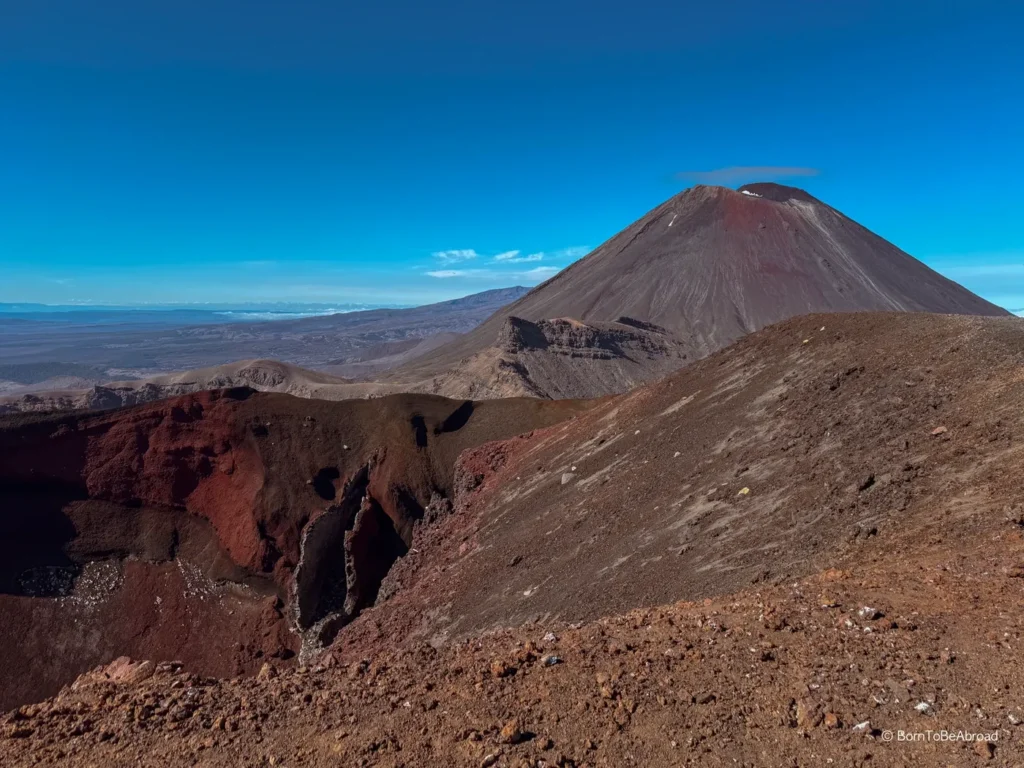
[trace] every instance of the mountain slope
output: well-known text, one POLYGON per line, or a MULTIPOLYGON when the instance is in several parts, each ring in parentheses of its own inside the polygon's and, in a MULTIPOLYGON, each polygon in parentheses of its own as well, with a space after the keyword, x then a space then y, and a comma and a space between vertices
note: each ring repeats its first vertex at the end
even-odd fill
POLYGON ((461 637, 531 620, 585 621, 664 601, 701 599, 763 581, 781 582, 860 557, 864 540, 882 538, 881 548, 922 540, 939 531, 950 543, 988 534, 1019 501, 1015 482, 1024 453, 1018 438, 1024 429, 1024 320, 910 313, 859 313, 803 316, 765 329, 652 385, 602 401, 576 419, 522 438, 482 447, 461 457, 459 512, 413 545, 421 554, 402 562, 393 576, 405 586, 393 600, 364 615, 344 637, 357 646, 363 620, 386 637, 416 640, 461 637))
POLYGON ((568 316, 585 322, 611 321, 623 315, 656 324, 688 341, 702 357, 748 333, 793 316, 814 312, 899 311, 989 315, 1009 314, 937 273, 826 204, 798 189, 772 184, 750 184, 737 191, 723 187, 695 186, 668 200, 568 268, 499 311, 470 334, 405 368, 414 377, 426 370, 439 371, 494 343, 507 316, 535 321, 568 316))

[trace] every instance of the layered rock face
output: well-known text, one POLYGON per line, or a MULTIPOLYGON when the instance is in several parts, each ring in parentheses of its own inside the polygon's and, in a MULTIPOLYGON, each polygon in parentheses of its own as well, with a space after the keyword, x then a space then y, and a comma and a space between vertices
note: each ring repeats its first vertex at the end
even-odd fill
POLYGON ((568 317, 534 322, 511 316, 502 323, 493 346, 463 360, 451 370, 419 386, 450 397, 492 398, 524 395, 548 398, 587 398, 622 393, 674 371, 690 360, 695 347, 661 327, 626 317, 617 318, 614 322, 582 322, 568 317))

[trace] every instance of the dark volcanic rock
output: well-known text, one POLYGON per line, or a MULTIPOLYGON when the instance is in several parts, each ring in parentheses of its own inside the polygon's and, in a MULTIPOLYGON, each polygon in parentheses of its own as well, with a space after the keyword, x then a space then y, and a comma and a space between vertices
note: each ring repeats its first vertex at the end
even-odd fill
POLYGON ((508 317, 501 327, 498 336, 497 344, 502 350, 512 354, 528 350, 543 350, 549 348, 549 342, 543 330, 538 324, 516 317, 508 317))

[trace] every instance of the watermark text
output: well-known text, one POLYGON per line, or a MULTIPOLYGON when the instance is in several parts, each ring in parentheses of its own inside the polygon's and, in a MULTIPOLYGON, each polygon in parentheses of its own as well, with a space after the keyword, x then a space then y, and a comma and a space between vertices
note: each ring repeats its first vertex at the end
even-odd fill
POLYGON ((924 730, 920 731, 884 730, 881 735, 882 740, 886 742, 907 743, 936 742, 987 742, 994 743, 998 741, 999 732, 973 732, 961 730, 924 730))

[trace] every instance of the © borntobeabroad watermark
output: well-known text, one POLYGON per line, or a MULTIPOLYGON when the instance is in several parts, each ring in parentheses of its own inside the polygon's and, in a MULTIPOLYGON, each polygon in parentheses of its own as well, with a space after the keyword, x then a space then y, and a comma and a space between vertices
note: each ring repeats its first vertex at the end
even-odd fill
POLYGON ((987 732, 975 732, 960 730, 941 730, 906 731, 902 730, 883 730, 881 734, 882 741, 897 743, 948 742, 962 742, 971 743, 978 742, 997 743, 999 738, 999 731, 987 732))

